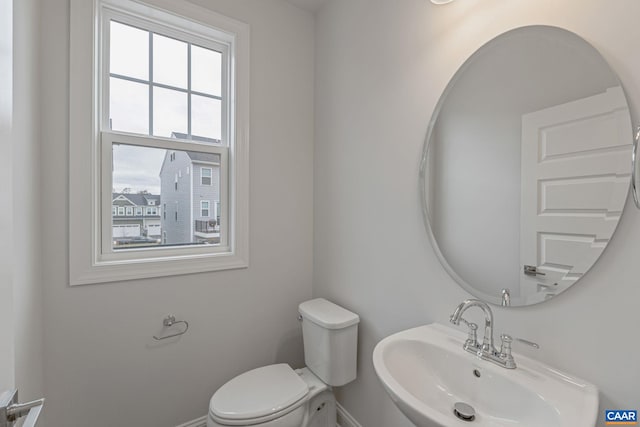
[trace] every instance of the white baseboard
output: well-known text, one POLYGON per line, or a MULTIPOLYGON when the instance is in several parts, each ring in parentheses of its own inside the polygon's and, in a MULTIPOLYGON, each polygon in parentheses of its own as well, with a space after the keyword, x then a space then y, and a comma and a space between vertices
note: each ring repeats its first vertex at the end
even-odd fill
POLYGON ((203 416, 203 417, 189 421, 176 427, 206 427, 207 421, 207 416, 203 416))
POLYGON ((343 406, 336 402, 337 417, 337 421, 338 427, 362 427, 360 423, 349 413, 346 410, 343 406))
MULTIPOLYGON (((338 403, 336 403, 337 419, 337 427, 362 427, 352 415, 347 412, 345 408, 338 403)), ((207 416, 203 416, 203 417, 189 421, 176 427, 206 427, 207 420, 207 416)))

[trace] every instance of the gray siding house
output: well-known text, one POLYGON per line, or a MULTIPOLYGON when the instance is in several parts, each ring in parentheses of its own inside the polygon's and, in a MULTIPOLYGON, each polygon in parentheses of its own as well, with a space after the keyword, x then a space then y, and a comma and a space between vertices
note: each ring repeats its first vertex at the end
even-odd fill
POLYGON ((112 234, 115 246, 127 239, 138 237, 160 238, 161 234, 161 223, 160 219, 161 215, 160 196, 151 194, 112 193, 112 234))
POLYGON ((161 226, 162 227, 162 244, 219 243, 220 183, 220 156, 216 154, 167 150, 160 172, 162 209, 161 226))

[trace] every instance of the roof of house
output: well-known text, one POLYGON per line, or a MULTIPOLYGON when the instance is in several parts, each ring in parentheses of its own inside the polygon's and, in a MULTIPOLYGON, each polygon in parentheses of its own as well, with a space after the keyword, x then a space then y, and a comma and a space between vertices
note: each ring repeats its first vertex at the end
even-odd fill
POLYGON ((172 136, 173 138, 190 140, 209 143, 220 144, 222 140, 193 135, 192 134, 190 138, 188 134, 177 132, 172 132, 172 136))
MULTIPOLYGON (((187 154, 192 163, 210 163, 219 165, 221 161, 220 155, 215 153, 208 153, 189 151, 182 151, 187 154)), ((220 140, 192 135, 190 139, 186 133, 172 132, 172 137, 175 138, 209 143, 220 144, 220 140)), ((162 176, 167 159, 173 150, 166 150, 162 165, 160 169, 159 175, 162 176)))
POLYGON ((186 153, 193 162, 201 162, 216 163, 220 163, 220 155, 218 154, 187 151, 186 153))
POLYGON ((121 196, 126 198, 130 201, 137 206, 145 206, 149 205, 149 200, 154 200, 156 206, 159 205, 160 199, 160 195, 149 194, 129 193, 112 193, 112 201, 121 196))

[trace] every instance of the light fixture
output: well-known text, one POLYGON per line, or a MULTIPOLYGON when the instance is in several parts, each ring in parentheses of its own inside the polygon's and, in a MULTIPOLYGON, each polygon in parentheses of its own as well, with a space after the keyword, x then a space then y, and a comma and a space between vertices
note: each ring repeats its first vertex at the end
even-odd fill
POLYGON ((453 1, 454 0, 431 0, 432 3, 439 5, 449 3, 453 1))

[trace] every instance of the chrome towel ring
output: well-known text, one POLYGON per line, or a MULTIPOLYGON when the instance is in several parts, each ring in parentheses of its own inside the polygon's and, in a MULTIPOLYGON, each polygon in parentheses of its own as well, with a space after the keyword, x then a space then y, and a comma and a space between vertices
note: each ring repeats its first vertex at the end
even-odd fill
POLYGON ((189 323, 184 320, 176 320, 175 316, 169 315, 163 319, 163 325, 165 328, 169 328, 177 324, 184 324, 184 330, 180 332, 165 336, 159 337, 154 335, 153 338, 156 340, 163 340, 183 335, 188 331, 189 327, 189 323))

